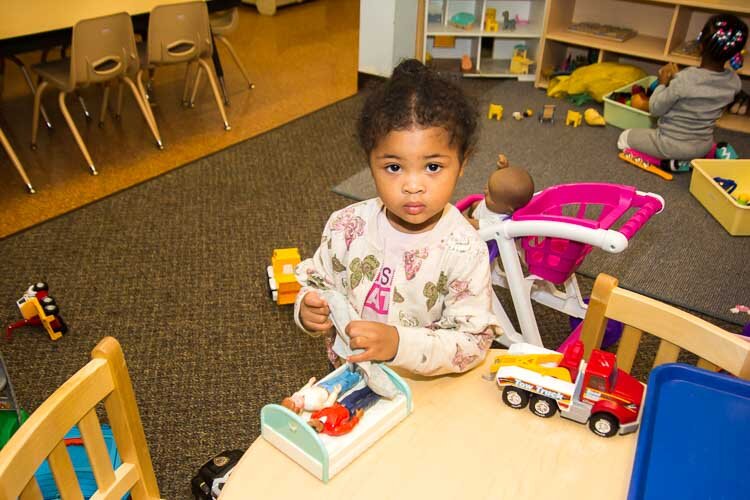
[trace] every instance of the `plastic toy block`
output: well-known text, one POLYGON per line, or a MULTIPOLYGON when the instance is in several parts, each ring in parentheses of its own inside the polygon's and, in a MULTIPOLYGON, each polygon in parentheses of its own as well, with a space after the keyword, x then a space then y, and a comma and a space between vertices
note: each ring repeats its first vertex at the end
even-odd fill
POLYGON ((488 119, 495 119, 499 121, 502 119, 504 109, 502 105, 490 103, 488 113, 488 119))
POLYGON ((567 126, 572 124, 574 128, 578 127, 582 121, 582 113, 571 110, 568 110, 567 112, 565 125, 567 126))

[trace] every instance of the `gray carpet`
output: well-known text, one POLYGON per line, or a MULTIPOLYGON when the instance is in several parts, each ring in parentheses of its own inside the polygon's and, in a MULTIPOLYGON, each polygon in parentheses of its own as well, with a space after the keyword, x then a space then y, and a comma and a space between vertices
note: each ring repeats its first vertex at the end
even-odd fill
MULTIPOLYGON (((506 80, 464 80, 458 80, 476 100, 482 115, 478 148, 457 188, 456 199, 482 190, 499 152, 505 153, 512 163, 526 167, 534 178, 538 190, 556 184, 580 182, 608 182, 625 184, 662 195, 666 202, 666 210, 653 218, 636 236, 624 253, 615 256, 597 250, 589 255, 578 272, 592 278, 604 271, 619 278, 622 286, 662 300, 732 322, 746 323, 750 318, 745 315, 734 315, 728 310, 735 305, 750 303, 750 238, 731 237, 689 192, 690 174, 678 174, 671 183, 631 166, 617 158, 616 141, 621 130, 614 127, 566 127, 564 123, 567 109, 577 109, 561 99, 551 99, 530 84, 506 80), (557 104, 554 125, 539 123, 536 116, 518 122, 510 116, 513 111, 531 108, 538 113, 546 102, 557 104), (499 103, 505 106, 505 115, 501 122, 485 119, 489 103, 499 103)), ((376 196, 369 172, 364 169, 334 187, 335 192, 357 200, 376 196)), ((750 157, 750 142, 747 135, 718 129, 715 138, 731 143, 743 158, 750 157)), ((595 104, 596 108, 603 114, 602 105, 595 104)))
MULTIPOLYGON (((362 100, 357 96, 118 194, 0 241, 0 323, 6 325, 20 318, 15 301, 32 281, 46 280, 71 331, 54 343, 39 328, 18 329, 12 342, 0 342, 21 406, 31 412, 89 359, 89 353, 103 335, 112 335, 122 342, 163 499, 189 499, 189 479, 208 458, 227 448, 247 448, 258 436, 260 408, 266 403, 278 401, 303 385, 313 375, 320 377, 328 370, 322 343, 299 332, 293 324, 291 308, 274 305, 267 296, 265 270, 274 247, 298 246, 303 255, 310 255, 319 244, 322 227, 331 212, 351 202, 329 189, 366 166, 353 137, 354 118, 362 100)), ((536 314, 545 344, 558 346, 570 330, 565 315, 540 307, 536 314)), ((591 280, 582 278, 582 288, 590 290, 591 280)), ((508 305, 508 294, 500 290, 501 299, 508 305)), ((655 350, 645 348, 644 359, 655 350)), ((719 322, 722 326, 738 331, 734 326, 719 322)))

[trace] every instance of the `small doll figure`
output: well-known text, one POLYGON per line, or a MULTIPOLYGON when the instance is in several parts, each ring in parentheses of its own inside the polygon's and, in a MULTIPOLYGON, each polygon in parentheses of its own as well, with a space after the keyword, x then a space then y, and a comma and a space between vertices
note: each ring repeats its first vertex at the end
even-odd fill
POLYGON ((470 213, 469 222, 477 229, 506 219, 517 209, 527 204, 534 194, 534 184, 533 180, 526 170, 515 166, 510 166, 506 156, 500 153, 497 163, 497 169, 491 174, 484 191, 485 198, 476 205, 470 213))
POLYGON ((304 387, 297 391, 290 397, 284 398, 281 405, 298 414, 304 411, 316 411, 333 405, 336 401, 341 390, 341 386, 337 385, 330 391, 324 387, 319 385, 314 385, 317 379, 313 376, 304 387))
POLYGON ((357 425, 365 411, 376 403, 381 397, 369 388, 365 387, 353 392, 341 400, 341 402, 320 410, 313 413, 308 423, 319 433, 324 433, 333 436, 343 435, 349 432, 357 425))

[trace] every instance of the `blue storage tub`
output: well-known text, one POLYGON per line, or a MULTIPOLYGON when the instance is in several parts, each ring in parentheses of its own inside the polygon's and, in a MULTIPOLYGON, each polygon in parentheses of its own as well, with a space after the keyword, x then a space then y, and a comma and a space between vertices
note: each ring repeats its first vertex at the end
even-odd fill
MULTIPOLYGON (((68 445, 67 450, 70 457, 84 497, 88 499, 93 495, 97 488, 96 482, 85 449, 83 445, 68 445)), ((45 460, 34 475, 41 489, 44 500, 57 500, 61 498, 47 460, 45 460)), ((107 449, 112 460, 113 470, 121 465, 121 460, 110 426, 102 423, 101 427, 107 449)), ((81 434, 76 425, 65 436, 65 438, 80 438, 81 434)), ((128 493, 122 499, 128 498, 128 493)))
POLYGON ((731 499, 750 498, 750 487, 747 480, 747 460, 750 447, 750 382, 727 375, 711 372, 684 364, 665 364, 653 370, 649 378, 629 492, 628 499, 731 499))

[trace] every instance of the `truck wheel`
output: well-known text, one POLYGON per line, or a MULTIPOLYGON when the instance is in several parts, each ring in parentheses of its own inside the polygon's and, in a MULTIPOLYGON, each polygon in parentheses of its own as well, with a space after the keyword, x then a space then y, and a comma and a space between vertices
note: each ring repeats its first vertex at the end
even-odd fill
POLYGON ((592 432, 602 437, 613 437, 619 430, 619 422, 615 417, 608 413, 601 412, 593 415, 589 421, 589 427, 592 432))
POLYGON ((557 410, 557 405, 555 401, 545 396, 536 395, 531 398, 530 410, 539 417, 548 418, 554 415, 557 410))
POLYGON ((515 409, 522 409, 528 404, 529 396, 527 392, 512 386, 506 386, 503 391, 502 396, 503 402, 508 406, 515 409))
POLYGON ((51 304, 43 307, 43 310, 46 315, 51 316, 57 315, 59 313, 59 309, 57 305, 55 304, 51 304))
POLYGON ((39 300, 39 301, 42 306, 52 305, 56 304, 55 299, 48 295, 39 300))

